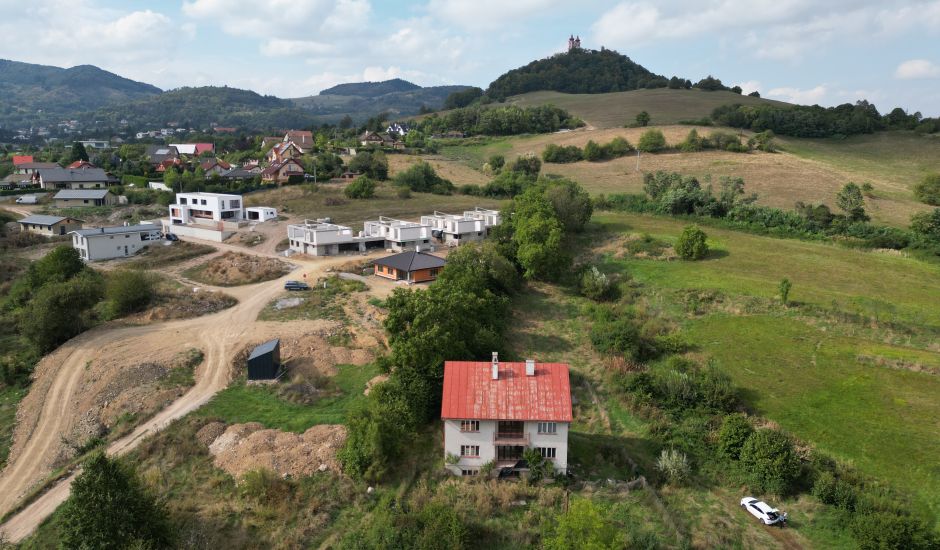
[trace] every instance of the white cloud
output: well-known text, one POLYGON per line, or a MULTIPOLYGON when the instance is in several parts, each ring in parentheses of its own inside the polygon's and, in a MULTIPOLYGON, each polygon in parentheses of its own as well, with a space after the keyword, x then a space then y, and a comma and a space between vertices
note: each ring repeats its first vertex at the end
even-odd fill
POLYGON ((822 99, 826 97, 827 91, 827 86, 823 84, 807 90, 790 87, 783 87, 771 89, 766 93, 766 97, 774 98, 791 103, 802 104, 816 104, 820 103, 822 99))
POLYGON ((758 81, 750 80, 748 81, 741 82, 731 85, 738 85, 742 90, 742 94, 746 95, 755 91, 760 92, 762 88, 761 87, 761 83, 758 81))
POLYGON ((903 62, 898 66, 895 72, 895 77, 901 79, 914 79, 935 78, 940 77, 940 66, 926 59, 916 59, 903 62))
POLYGON ((294 40, 272 39, 261 45, 261 54, 272 57, 281 55, 296 56, 312 56, 325 54, 334 50, 334 46, 327 43, 304 40, 294 40))
POLYGON ((530 22, 535 16, 551 12, 551 9, 564 3, 562 0, 430 0, 426 9, 430 15, 440 20, 466 29, 477 30, 491 30, 509 27, 530 22))
POLYGON ((371 13, 371 6, 367 0, 267 0, 260 2, 253 0, 188 0, 182 4, 182 13, 194 19, 210 21, 219 25, 224 32, 233 36, 253 38, 275 36, 281 40, 307 40, 311 36, 335 37, 340 32, 365 28, 371 13))

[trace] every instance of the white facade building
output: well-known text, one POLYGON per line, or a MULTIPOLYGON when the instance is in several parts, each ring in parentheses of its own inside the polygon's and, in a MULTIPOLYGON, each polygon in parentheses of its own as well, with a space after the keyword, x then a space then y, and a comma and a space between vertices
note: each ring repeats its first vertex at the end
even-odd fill
POLYGON ((260 221, 262 222, 277 219, 278 216, 276 208, 259 206, 260 207, 249 207, 245 208, 245 218, 249 221, 260 221))
POLYGON ((132 256, 144 247, 162 240, 161 226, 153 224, 139 224, 122 226, 82 229, 72 231, 72 246, 77 250, 84 261, 96 261, 122 257, 132 256))
POLYGON ((535 449, 552 464, 557 473, 567 473, 568 435, 572 414, 568 364, 557 363, 537 363, 533 361, 500 363, 494 352, 492 362, 448 361, 445 366, 441 417, 444 422, 444 456, 446 467, 457 475, 478 475, 483 466, 492 463, 493 471, 526 472, 528 467, 522 459, 525 449, 535 449))
POLYGON ((438 242, 453 246, 468 242, 483 240, 486 236, 487 230, 484 220, 472 217, 449 214, 435 211, 432 215, 421 216, 421 224, 431 227, 432 237, 438 242))
POLYGON ((473 210, 464 212, 463 215, 465 217, 482 220, 487 230, 501 224, 502 220, 500 211, 498 210, 477 207, 473 210))
POLYGON ((211 225, 215 222, 239 222, 244 220, 243 200, 241 195, 194 192, 192 193, 177 193, 176 198, 176 203, 169 205, 170 223, 174 225, 180 225, 193 223, 211 225))
POLYGON ((379 220, 370 220, 365 222, 363 232, 365 237, 380 237, 386 241, 386 248, 398 252, 409 250, 422 251, 431 250, 431 227, 422 223, 409 222, 380 216, 379 220))
POLYGON ((331 223, 324 220, 305 220, 303 224, 292 224, 288 226, 288 237, 290 249, 295 252, 315 256, 337 255, 343 253, 349 253, 364 252, 369 249, 384 248, 385 244, 384 237, 369 237, 361 233, 357 234, 350 227, 331 223))

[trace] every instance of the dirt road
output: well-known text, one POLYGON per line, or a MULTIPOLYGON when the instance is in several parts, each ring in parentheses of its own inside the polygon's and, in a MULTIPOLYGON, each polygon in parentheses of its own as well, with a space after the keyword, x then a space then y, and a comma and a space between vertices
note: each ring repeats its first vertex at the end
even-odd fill
MULTIPOLYGON (((17 429, 26 436, 17 438, 8 465, 0 474, 0 515, 12 509, 27 491, 51 473, 51 460, 48 451, 73 421, 62 412, 82 376, 85 364, 96 357, 105 344, 126 339, 136 346, 176 346, 182 337, 204 351, 205 360, 196 373, 196 384, 187 393, 125 437, 111 444, 107 449, 109 455, 119 455, 130 451, 146 437, 201 406, 229 384, 231 358, 243 343, 249 340, 258 314, 270 300, 282 290, 284 281, 298 276, 296 271, 277 280, 240 287, 220 289, 240 300, 236 306, 209 316, 132 328, 96 329, 69 341, 47 359, 54 362, 52 373, 35 383, 30 392, 40 392, 43 404, 42 410, 33 427, 17 429)), ((16 542, 26 537, 68 497, 74 474, 59 482, 0 527, 0 531, 11 541, 16 542)), ((292 261, 313 281, 332 267, 349 261, 348 256, 322 259, 292 261)), ((244 249, 211 243, 220 249, 244 249)))

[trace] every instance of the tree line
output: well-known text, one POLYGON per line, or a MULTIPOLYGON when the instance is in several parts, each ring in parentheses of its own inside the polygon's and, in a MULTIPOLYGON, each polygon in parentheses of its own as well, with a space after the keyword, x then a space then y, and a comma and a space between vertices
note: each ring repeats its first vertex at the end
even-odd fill
POLYGON ((417 129, 424 134, 429 135, 451 132, 458 132, 468 135, 485 135, 496 136, 554 132, 564 128, 573 128, 582 126, 583 122, 571 115, 563 109, 550 105, 543 105, 532 107, 520 107, 513 105, 489 107, 475 105, 429 116, 418 122, 417 129))

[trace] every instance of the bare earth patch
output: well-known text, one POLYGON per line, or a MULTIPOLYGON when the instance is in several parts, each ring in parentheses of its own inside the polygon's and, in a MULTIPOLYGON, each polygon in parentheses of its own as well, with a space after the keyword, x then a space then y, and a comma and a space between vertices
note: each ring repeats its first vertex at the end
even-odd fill
POLYGON ((214 465, 237 478, 252 470, 265 469, 282 476, 300 477, 312 475, 318 471, 330 470, 336 472, 341 471, 335 455, 346 439, 346 428, 341 425, 317 425, 300 434, 265 428, 259 423, 231 425, 209 445, 209 451, 214 457, 214 465))
POLYGON ((288 273, 293 269, 291 265, 278 259, 233 252, 226 253, 207 262, 184 272, 185 276, 201 283, 217 286, 232 286, 256 283, 276 279, 288 273))

